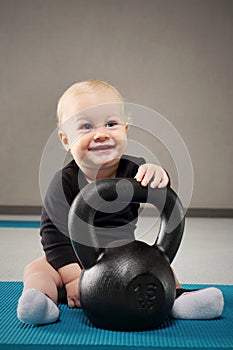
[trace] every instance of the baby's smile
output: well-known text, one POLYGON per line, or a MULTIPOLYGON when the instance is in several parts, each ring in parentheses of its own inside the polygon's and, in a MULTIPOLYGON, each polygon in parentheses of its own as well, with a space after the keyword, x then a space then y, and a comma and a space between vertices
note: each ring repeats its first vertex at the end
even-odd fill
POLYGON ((111 151, 114 147, 115 149, 115 143, 114 145, 110 144, 99 144, 101 145, 97 145, 89 148, 89 151, 98 152, 105 153, 103 152, 111 151))

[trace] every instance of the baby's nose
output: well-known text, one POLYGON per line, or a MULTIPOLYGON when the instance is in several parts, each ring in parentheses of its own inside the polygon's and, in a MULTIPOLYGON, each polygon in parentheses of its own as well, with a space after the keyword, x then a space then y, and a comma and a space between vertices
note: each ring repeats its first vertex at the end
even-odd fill
POLYGON ((109 135, 107 133, 101 132, 97 132, 94 136, 93 138, 95 142, 102 142, 110 139, 109 135))

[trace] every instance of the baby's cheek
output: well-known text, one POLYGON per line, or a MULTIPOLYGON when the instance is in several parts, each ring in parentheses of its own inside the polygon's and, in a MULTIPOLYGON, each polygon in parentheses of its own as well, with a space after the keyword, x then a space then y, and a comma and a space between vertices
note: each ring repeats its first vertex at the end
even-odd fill
POLYGON ((127 145, 128 139, 127 141, 127 136, 126 132, 122 132, 118 134, 115 136, 116 141, 117 139, 118 144, 120 144, 123 146, 121 147, 126 147, 127 145))
POLYGON ((73 157, 76 161, 77 163, 81 163, 79 162, 86 156, 83 153, 83 152, 79 144, 76 143, 78 142, 74 143, 71 149, 71 153, 73 157))
POLYGON ((87 151, 89 147, 90 142, 89 138, 85 135, 84 135, 73 139, 74 143, 73 141, 73 149, 77 152, 87 151))

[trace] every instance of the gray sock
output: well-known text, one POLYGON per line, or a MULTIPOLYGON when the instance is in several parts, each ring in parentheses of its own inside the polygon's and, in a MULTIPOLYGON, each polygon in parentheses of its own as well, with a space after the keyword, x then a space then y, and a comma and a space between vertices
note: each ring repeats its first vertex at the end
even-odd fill
POLYGON ((60 311, 56 304, 47 296, 39 290, 33 289, 26 289, 23 293, 19 299, 18 303, 17 312, 18 319, 23 322, 29 324, 34 325, 38 325, 52 323, 58 320, 60 311))
POLYGON ((170 315, 172 318, 181 319, 212 319, 220 316, 222 313, 224 305, 224 300, 222 292, 218 289, 214 287, 207 288, 189 292, 185 292, 178 297, 175 301, 170 315))

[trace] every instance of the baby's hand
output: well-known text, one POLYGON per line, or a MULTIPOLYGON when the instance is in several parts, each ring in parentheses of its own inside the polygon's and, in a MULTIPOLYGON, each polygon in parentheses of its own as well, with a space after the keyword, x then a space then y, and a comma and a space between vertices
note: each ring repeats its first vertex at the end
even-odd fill
POLYGON ((65 286, 67 294, 67 298, 68 306, 72 308, 75 307, 80 307, 80 301, 78 295, 78 288, 79 278, 76 279, 66 284, 65 286))
POLYGON ((151 163, 147 163, 140 166, 139 165, 138 171, 135 177, 136 180, 141 183, 142 186, 147 186, 149 182, 153 179, 153 180, 150 185, 151 188, 156 188, 154 187, 162 188, 168 185, 169 179, 166 172, 159 166, 151 163))

